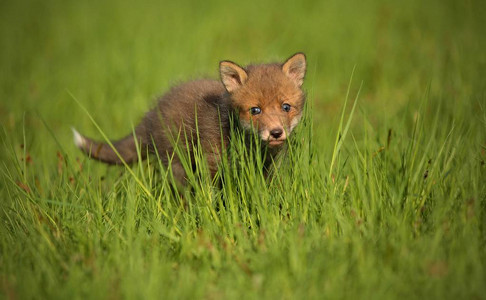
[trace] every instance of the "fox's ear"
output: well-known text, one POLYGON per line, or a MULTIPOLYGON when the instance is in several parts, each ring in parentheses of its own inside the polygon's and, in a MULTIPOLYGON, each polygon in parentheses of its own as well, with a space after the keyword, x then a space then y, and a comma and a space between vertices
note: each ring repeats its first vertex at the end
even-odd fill
POLYGON ((248 77, 247 72, 243 68, 232 62, 228 61, 221 61, 220 64, 220 74, 222 82, 229 93, 233 92, 245 83, 248 77))
POLYGON ((292 56, 282 65, 282 69, 285 74, 296 83, 298 87, 302 86, 306 71, 306 58, 304 53, 297 53, 292 56))

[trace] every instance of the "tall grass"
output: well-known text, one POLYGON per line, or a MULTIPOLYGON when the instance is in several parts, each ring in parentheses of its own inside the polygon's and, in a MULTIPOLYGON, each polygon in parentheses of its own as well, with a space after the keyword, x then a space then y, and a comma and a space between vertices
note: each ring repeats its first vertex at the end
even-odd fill
POLYGON ((33 1, 3 3, 0 12, 0 117, 2 128, 0 203, 0 294, 6 298, 272 298, 484 298, 486 247, 486 132, 483 3, 473 1, 461 3, 437 1, 396 3, 390 2, 263 2, 258 4, 211 1, 201 4, 184 1, 163 5, 157 2, 79 2, 33 1), (310 62, 305 85, 308 94, 305 115, 289 141, 286 153, 276 160, 272 175, 266 178, 258 140, 248 149, 236 132, 228 154, 235 159, 223 161, 218 177, 212 181, 198 146, 195 170, 185 161, 190 187, 181 189, 156 154, 133 166, 111 167, 87 159, 72 145, 70 125, 97 139, 121 137, 129 132, 157 96, 177 81, 198 77, 202 72, 216 78, 218 60, 231 59, 242 64, 254 61, 281 60, 302 49, 310 62))

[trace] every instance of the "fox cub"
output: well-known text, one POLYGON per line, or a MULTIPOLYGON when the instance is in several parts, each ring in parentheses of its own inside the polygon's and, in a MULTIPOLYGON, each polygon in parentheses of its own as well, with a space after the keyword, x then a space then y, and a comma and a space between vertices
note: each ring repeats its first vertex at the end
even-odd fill
POLYGON ((112 147, 107 143, 96 142, 82 135, 73 129, 75 143, 88 157, 110 164, 134 163, 139 157, 139 152, 143 160, 148 153, 157 153, 166 166, 170 163, 174 177, 181 182, 185 182, 185 172, 180 158, 173 154, 176 145, 182 146, 191 157, 198 138, 212 176, 217 172, 222 150, 228 147, 232 130, 244 130, 251 134, 257 134, 272 157, 279 152, 288 136, 300 121, 305 100, 305 93, 301 90, 306 70, 306 56, 302 53, 296 53, 282 64, 277 63, 254 65, 242 67, 230 61, 221 61, 219 67, 221 81, 201 79, 189 82, 174 87, 158 100, 157 106, 146 114, 134 132, 119 140, 112 142, 112 147), (230 122, 233 118, 238 122, 230 122), (137 147, 142 148, 138 152, 137 147))

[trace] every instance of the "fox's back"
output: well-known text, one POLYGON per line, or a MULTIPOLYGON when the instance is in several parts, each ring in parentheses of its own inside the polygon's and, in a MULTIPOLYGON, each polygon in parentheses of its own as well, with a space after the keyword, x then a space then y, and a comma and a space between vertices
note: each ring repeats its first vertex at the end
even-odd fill
POLYGON ((174 87, 162 97, 158 101, 156 108, 147 114, 142 123, 145 125, 146 139, 147 144, 150 144, 150 140, 158 141, 156 145, 158 149, 170 147, 174 141, 170 141, 171 138, 177 139, 180 134, 179 140, 183 141, 187 135, 189 142, 197 140, 196 131, 199 135, 199 139, 204 146, 210 146, 220 148, 216 146, 221 143, 221 134, 226 137, 229 135, 229 106, 224 96, 225 92, 225 88, 221 82, 213 80, 202 79, 181 84, 174 87))

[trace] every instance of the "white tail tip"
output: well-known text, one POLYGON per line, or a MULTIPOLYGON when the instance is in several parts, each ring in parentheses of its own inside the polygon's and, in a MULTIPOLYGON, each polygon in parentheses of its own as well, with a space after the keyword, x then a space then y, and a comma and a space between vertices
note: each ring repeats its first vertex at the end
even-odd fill
POLYGON ((86 141, 84 137, 74 128, 72 126, 71 130, 72 129, 74 140, 75 145, 80 148, 81 148, 85 145, 86 141))

